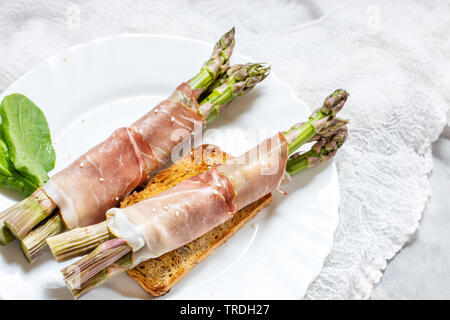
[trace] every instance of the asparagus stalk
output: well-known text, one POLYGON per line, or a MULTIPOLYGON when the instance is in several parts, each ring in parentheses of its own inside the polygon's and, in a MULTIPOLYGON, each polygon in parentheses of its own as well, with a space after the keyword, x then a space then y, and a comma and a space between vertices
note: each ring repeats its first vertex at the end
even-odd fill
POLYGON ((203 92, 200 98, 201 102, 206 97, 211 94, 214 89, 222 85, 235 73, 240 70, 243 66, 242 64, 238 64, 231 66, 224 72, 217 77, 207 90, 203 92))
MULTIPOLYGON (((343 90, 337 90, 326 98, 323 105, 319 110, 315 111, 308 121, 302 124, 291 127, 291 129, 283 133, 288 141, 289 154, 293 154, 300 146, 315 139, 317 141, 308 152, 300 153, 296 153, 289 158, 286 167, 288 174, 293 175, 312 167, 319 162, 332 158, 336 153, 337 149, 341 147, 345 141, 347 136, 347 130, 346 125, 348 121, 336 119, 335 114, 341 110, 349 94, 343 90)), ((78 297, 81 293, 83 294, 107 280, 114 274, 125 271, 132 266, 131 247, 128 246, 125 241, 118 241, 121 239, 115 238, 103 243, 87 256, 79 261, 62 270, 66 282, 74 297, 78 297), (115 268, 113 273, 108 273, 108 268, 121 258, 123 258, 121 265, 125 267, 115 268), (77 283, 78 287, 74 287, 73 283, 77 283), (77 271, 75 275, 73 269, 77 271)))
POLYGON ((331 134, 318 138, 318 140, 309 151, 302 153, 294 153, 289 159, 286 166, 286 170, 289 175, 293 176, 309 168, 311 168, 321 162, 331 159, 335 155, 337 150, 343 145, 346 140, 348 133, 347 127, 345 126, 337 129, 331 134))
MULTIPOLYGON (((321 137, 327 137, 331 135, 336 133, 337 129, 338 129, 345 126, 350 122, 347 120, 341 119, 336 117, 335 119, 327 122, 328 126, 324 126, 320 131, 320 132, 307 141, 308 142, 318 141, 321 137)), ((301 129, 299 128, 305 124, 305 122, 301 122, 297 124, 293 126, 292 126, 289 132, 285 132, 285 136, 288 143, 292 143, 293 139, 294 141, 296 137, 295 131, 301 129)))
POLYGON ((77 228, 46 239, 48 245, 53 255, 58 262, 64 261, 74 257, 83 255, 91 251, 103 242, 107 241, 113 237, 107 227, 107 223, 105 220, 104 222, 90 226, 81 228, 77 228))
POLYGON ((127 270, 132 267, 131 260, 131 252, 129 252, 106 268, 102 270, 96 274, 77 289, 72 289, 71 291, 74 297, 78 298, 98 286, 105 282, 114 276, 127 270))
MULTIPOLYGON (((32 194, 32 195, 16 205, 0 214, 0 244, 6 244, 15 237, 23 240, 31 230, 44 220, 50 216, 57 207, 45 194, 40 188, 32 194)), ((217 78, 228 70, 229 66, 229 60, 235 45, 235 31, 233 27, 231 30, 221 37, 214 47, 213 52, 209 60, 205 62, 198 74, 188 81, 188 83, 194 91, 196 98, 210 86, 217 78)), ((45 245, 44 230, 57 229, 58 221, 49 218, 48 223, 56 225, 46 227, 46 229, 41 229, 42 234, 36 233, 33 236, 33 241, 22 241, 22 245, 32 244, 37 247, 44 249, 45 245), (38 245, 39 239, 44 243, 38 245)), ((31 248, 23 247, 30 252, 31 248)))
POLYGON ((40 187, 32 195, 10 208, 6 210, 8 215, 5 220, 5 224, 14 236, 19 239, 23 239, 35 226, 51 215, 56 208, 56 206, 47 196, 40 187))
POLYGON ((270 71, 270 66, 260 63, 248 63, 242 66, 235 66, 230 69, 230 74, 227 73, 228 78, 221 85, 218 81, 219 86, 213 89, 209 95, 200 103, 199 113, 206 119, 206 122, 210 122, 217 118, 219 114, 224 108, 228 104, 237 97, 252 89, 257 84, 266 78, 270 71))
POLYGON ((19 204, 17 204, 0 213, 0 244, 5 245, 7 244, 14 239, 13 235, 6 226, 5 223, 6 218, 14 211, 19 204))
POLYGON ((208 61, 206 61, 199 73, 195 76, 188 82, 192 89, 200 89, 204 90, 208 88, 219 75, 223 73, 228 69, 229 63, 229 59, 232 53, 235 43, 235 31, 234 26, 230 31, 223 35, 215 45, 212 55, 208 61))
POLYGON ((30 232, 26 237, 21 240, 21 246, 24 253, 27 259, 30 263, 34 262, 38 257, 44 253, 47 247, 46 242, 41 240, 42 238, 47 237, 58 234, 64 231, 66 227, 61 216, 58 214, 53 214, 48 220, 47 222, 42 224, 30 232))
POLYGON ((84 283, 100 272, 131 251, 131 248, 127 245, 125 240, 117 238, 104 242, 88 255, 78 262, 68 266, 61 271, 69 288, 73 290, 81 288, 84 283))
POLYGON ((311 115, 307 122, 292 127, 287 131, 282 133, 288 142, 290 155, 294 153, 300 146, 314 138, 314 136, 319 135, 323 132, 327 131, 341 121, 336 122, 336 113, 340 111, 348 98, 348 93, 344 90, 339 89, 335 91, 326 98, 322 106, 311 115))
MULTIPOLYGON (((268 66, 256 63, 256 64, 251 63, 236 69, 235 72, 230 73, 228 79, 224 79, 223 84, 214 89, 209 96, 204 99, 200 104, 205 110, 215 110, 216 117, 222 109, 234 99, 252 89, 255 85, 266 77, 270 69, 268 66), (236 76, 236 72, 245 69, 241 75, 236 76)), ((77 228, 60 235, 54 236, 46 240, 50 249, 57 261, 64 261, 87 253, 104 241, 111 239, 112 235, 109 232, 104 222, 93 226, 82 228, 77 228)))

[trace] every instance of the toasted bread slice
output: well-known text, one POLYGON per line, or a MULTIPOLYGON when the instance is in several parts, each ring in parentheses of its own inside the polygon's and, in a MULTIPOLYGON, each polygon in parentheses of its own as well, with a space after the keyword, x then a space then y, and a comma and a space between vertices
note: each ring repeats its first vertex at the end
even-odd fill
MULTIPOLYGON (((180 248, 167 253, 157 258, 147 260, 128 272, 129 276, 133 278, 144 290, 154 296, 160 296, 166 293, 198 264, 211 254, 213 250, 221 245, 265 207, 271 203, 272 199, 271 194, 269 194, 242 209, 229 220, 201 237, 180 248)), ((156 175, 142 191, 133 193, 121 203, 121 207, 125 207, 165 191, 180 182, 208 170, 212 165, 222 163, 229 156, 209 144, 198 148, 189 156, 185 157, 167 169, 156 175)))

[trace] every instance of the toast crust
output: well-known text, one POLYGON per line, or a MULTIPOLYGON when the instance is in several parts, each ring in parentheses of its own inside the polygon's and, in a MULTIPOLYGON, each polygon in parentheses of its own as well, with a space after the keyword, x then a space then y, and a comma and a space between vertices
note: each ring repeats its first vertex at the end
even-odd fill
MULTIPOLYGON (((167 253, 159 257, 145 261, 127 272, 145 291, 156 297, 166 293, 198 264, 206 258, 218 247, 225 242, 263 209, 271 203, 272 195, 268 194, 237 212, 231 219, 199 238, 182 247, 167 253)), ((226 154, 216 147, 209 145, 203 145, 192 151, 190 156, 185 157, 167 169, 155 175, 145 188, 139 192, 134 192, 121 203, 121 207, 125 207, 158 194, 191 177, 195 176, 224 161, 232 156, 226 154)))

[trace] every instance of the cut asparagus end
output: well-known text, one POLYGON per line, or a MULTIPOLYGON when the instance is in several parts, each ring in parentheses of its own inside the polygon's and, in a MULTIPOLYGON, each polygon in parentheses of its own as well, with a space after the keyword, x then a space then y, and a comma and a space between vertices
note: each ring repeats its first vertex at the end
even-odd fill
POLYGON ((213 121, 227 105, 237 97, 249 91, 266 78, 270 71, 270 66, 262 63, 249 63, 239 68, 233 68, 234 73, 226 75, 228 76, 225 82, 212 90, 212 91, 200 104, 199 112, 207 122, 213 121))
POLYGON ((64 231, 66 227, 61 216, 58 214, 53 214, 50 218, 34 229, 26 236, 21 240, 21 246, 24 253, 28 261, 32 263, 40 256, 47 251, 48 247, 47 244, 46 239, 51 236, 56 235, 64 231))
POLYGON ((235 43, 235 39, 234 37, 235 33, 234 26, 230 31, 223 35, 215 45, 213 52, 209 60, 205 62, 205 63, 199 73, 195 76, 188 82, 192 89, 198 90, 200 95, 202 91, 206 90, 220 74, 224 73, 228 68, 228 62, 233 50, 235 43))
POLYGON ((5 223, 5 220, 17 209, 15 208, 21 204, 19 203, 18 203, 0 213, 0 244, 5 245, 12 241, 12 240, 16 238, 14 236, 7 227, 5 223))
POLYGON ((53 255, 59 263, 60 262, 79 256, 89 253, 99 245, 104 242, 113 238, 107 227, 107 221, 91 226, 80 228, 76 228, 66 232, 47 238, 48 245, 53 255))
POLYGON ((331 134, 319 138, 317 142, 313 145, 309 151, 302 153, 296 153, 289 158, 286 166, 286 170, 290 176, 295 175, 322 162, 332 158, 340 147, 345 143, 348 135, 348 130, 346 126, 337 129, 331 134))
POLYGON ((323 136, 332 129, 336 127, 340 127, 344 125, 343 120, 336 121, 336 115, 343 107, 349 95, 345 90, 339 89, 336 90, 325 99, 321 107, 311 115, 307 122, 296 125, 290 128, 289 130, 282 133, 285 137, 288 143, 290 155, 294 153, 299 147, 308 142, 313 140, 316 135, 323 136))
POLYGON ((86 282, 97 274, 111 265, 125 255, 131 251, 131 249, 126 243, 124 239, 115 238, 105 242, 98 246, 98 247, 85 257, 77 262, 68 266, 61 271, 68 287, 72 290, 81 289, 86 282))
POLYGON ((0 243, 1 245, 5 245, 15 239, 15 237, 13 235, 5 225, 2 223, 4 222, 0 222, 0 224, 3 224, 1 227, 0 225, 0 243))
POLYGON ((15 237, 21 240, 36 226, 46 218, 51 215, 56 208, 56 206, 47 196, 43 191, 39 188, 30 196, 11 208, 12 211, 5 220, 5 224, 15 237))
POLYGON ((132 267, 131 252, 129 252, 111 265, 103 270, 99 272, 94 276, 86 281, 79 289, 69 289, 76 300, 93 289, 99 286, 116 275, 121 273, 131 268, 132 267))

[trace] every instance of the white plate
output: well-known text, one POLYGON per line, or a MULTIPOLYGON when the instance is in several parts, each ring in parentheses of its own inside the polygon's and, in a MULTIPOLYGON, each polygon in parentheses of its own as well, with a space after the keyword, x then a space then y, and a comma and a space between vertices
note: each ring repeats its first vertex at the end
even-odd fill
MULTIPOLYGON (((129 124, 170 94, 179 83, 193 76, 210 53, 213 45, 176 37, 141 35, 124 35, 111 38, 104 38, 74 47, 34 68, 9 87, 0 97, 16 92, 25 94, 43 110, 48 120, 55 144, 57 160, 54 172, 66 166, 79 155, 108 136, 116 128, 129 124)), ((286 197, 275 191, 273 203, 203 262, 161 299, 256 299, 260 298, 279 299, 297 299, 302 297, 311 281, 317 276, 332 246, 334 233, 338 223, 339 188, 335 165, 329 162, 300 175, 283 188, 289 193, 286 197)), ((244 130, 241 136, 252 137, 253 129, 268 129, 258 136, 260 140, 275 130, 282 130, 307 118, 310 112, 304 103, 297 99, 286 84, 281 83, 273 74, 251 92, 234 102, 205 134, 206 142, 215 142, 234 154, 247 149, 257 142, 241 138, 236 145, 233 138, 236 128, 244 130)), ((0 249, 0 297, 10 299, 16 298, 33 299, 71 299, 71 294, 63 287, 59 287, 59 270, 68 263, 58 264, 48 255, 31 266, 26 262, 16 241, 0 249)), ((124 273, 86 295, 84 299, 150 298, 147 294, 124 273)), ((16 193, 0 189, 0 209, 5 209, 21 197, 16 193)), ((232 63, 249 61, 235 52, 232 63)))

